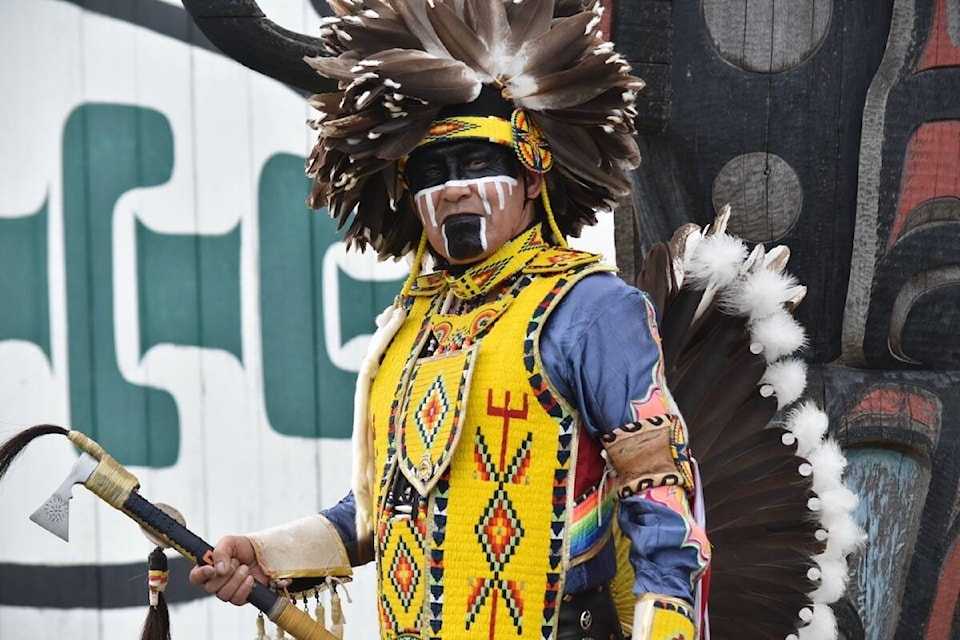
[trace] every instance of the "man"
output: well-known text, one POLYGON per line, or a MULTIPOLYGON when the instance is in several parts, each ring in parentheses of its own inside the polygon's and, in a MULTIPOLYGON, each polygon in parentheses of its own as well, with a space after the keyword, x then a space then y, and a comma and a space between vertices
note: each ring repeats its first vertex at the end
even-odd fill
POLYGON ((342 81, 338 93, 314 98, 321 135, 309 165, 315 182, 312 204, 326 204, 341 222, 354 217, 346 238, 358 245, 370 243, 384 256, 402 256, 419 240, 411 276, 381 325, 358 382, 353 493, 324 513, 256 534, 224 537, 214 550, 214 566, 194 568, 190 580, 235 605, 245 602, 255 579, 262 582, 349 575, 350 565, 377 561, 381 638, 624 638, 609 584, 626 573, 636 597, 632 627, 634 640, 695 637, 697 581, 709 563, 709 545, 689 506, 696 489, 683 426, 665 386, 655 310, 646 295, 622 282, 592 254, 569 250, 563 240, 626 189, 626 171, 638 161, 632 136, 633 94, 639 83, 598 34, 596 10, 554 18, 552 2, 488 2, 466 2, 467 8, 399 2, 338 5, 340 17, 325 24, 332 57, 310 61, 319 71, 342 81), (629 562, 617 558, 615 518, 629 546, 629 562), (427 251, 436 269, 420 274, 427 251))

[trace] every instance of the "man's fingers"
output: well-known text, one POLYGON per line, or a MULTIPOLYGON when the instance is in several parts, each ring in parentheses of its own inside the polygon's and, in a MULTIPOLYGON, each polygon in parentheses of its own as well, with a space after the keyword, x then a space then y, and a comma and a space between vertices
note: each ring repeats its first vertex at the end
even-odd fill
POLYGON ((238 606, 246 603, 252 590, 254 581, 253 577, 249 575, 249 571, 246 565, 241 565, 234 576, 242 579, 229 601, 238 606))
POLYGON ((192 583, 203 587, 207 593, 215 595, 220 600, 238 605, 246 604, 253 589, 255 576, 263 573, 256 564, 250 565, 243 561, 245 555, 255 559, 252 549, 242 546, 245 539, 235 536, 226 536, 219 541, 213 551, 212 566, 208 565, 198 566, 191 570, 189 578, 192 583))
POLYGON ((216 591, 217 597, 225 602, 230 602, 237 605, 241 605, 245 603, 253 585, 245 586, 248 579, 252 579, 249 575, 249 570, 245 565, 241 565, 230 576, 216 591))
POLYGON ((217 576, 227 576, 232 570, 230 566, 232 558, 232 550, 221 541, 217 545, 214 549, 213 556, 213 565, 217 576))
POLYGON ((193 584, 198 586, 203 585, 208 581, 215 576, 215 572, 214 568, 207 565, 202 565, 193 568, 189 574, 189 581, 193 584))

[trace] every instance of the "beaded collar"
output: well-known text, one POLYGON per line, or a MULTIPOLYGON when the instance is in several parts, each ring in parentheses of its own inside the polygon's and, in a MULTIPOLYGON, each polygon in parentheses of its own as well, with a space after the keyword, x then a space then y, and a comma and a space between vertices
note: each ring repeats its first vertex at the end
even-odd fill
POLYGON ((455 275, 447 271, 438 271, 419 277, 410 291, 411 295, 432 295, 446 285, 456 298, 464 301, 486 295, 495 290, 507 280, 519 273, 540 253, 549 246, 542 237, 541 225, 537 224, 505 244, 487 259, 480 263, 471 266, 462 273, 455 275))

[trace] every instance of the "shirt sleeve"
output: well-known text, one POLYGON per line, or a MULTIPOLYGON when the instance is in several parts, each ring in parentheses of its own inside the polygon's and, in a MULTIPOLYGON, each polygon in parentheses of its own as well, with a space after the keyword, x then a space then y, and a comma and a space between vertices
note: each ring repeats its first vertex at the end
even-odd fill
POLYGON ((356 504, 352 490, 334 506, 321 511, 321 515, 327 518, 334 527, 344 544, 351 566, 358 566, 370 562, 373 558, 372 540, 362 541, 358 540, 355 521, 356 513, 356 504))
MULTIPOLYGON (((628 285, 612 274, 589 275, 572 288, 548 319, 540 345, 545 370, 560 394, 579 410, 585 429, 596 438, 634 421, 671 411, 663 373, 660 343, 654 307, 646 294, 628 285)), ((695 582, 708 563, 709 550, 704 533, 691 513, 688 494, 680 487, 658 487, 622 499, 619 517, 621 528, 631 541, 630 560, 635 573, 634 592, 667 595, 693 602, 695 582)))

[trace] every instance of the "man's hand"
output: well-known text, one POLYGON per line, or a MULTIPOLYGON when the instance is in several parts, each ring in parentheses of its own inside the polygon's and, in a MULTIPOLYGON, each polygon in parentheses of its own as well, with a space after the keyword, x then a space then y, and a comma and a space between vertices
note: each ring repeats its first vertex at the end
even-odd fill
POLYGON ((269 579, 258 564, 253 545, 248 538, 241 536, 225 536, 216 545, 213 552, 213 565, 201 565, 192 569, 188 577, 192 584, 203 587, 209 594, 214 594, 223 601, 232 603, 239 606, 245 604, 253 588, 255 579, 264 584, 269 584, 269 579))

